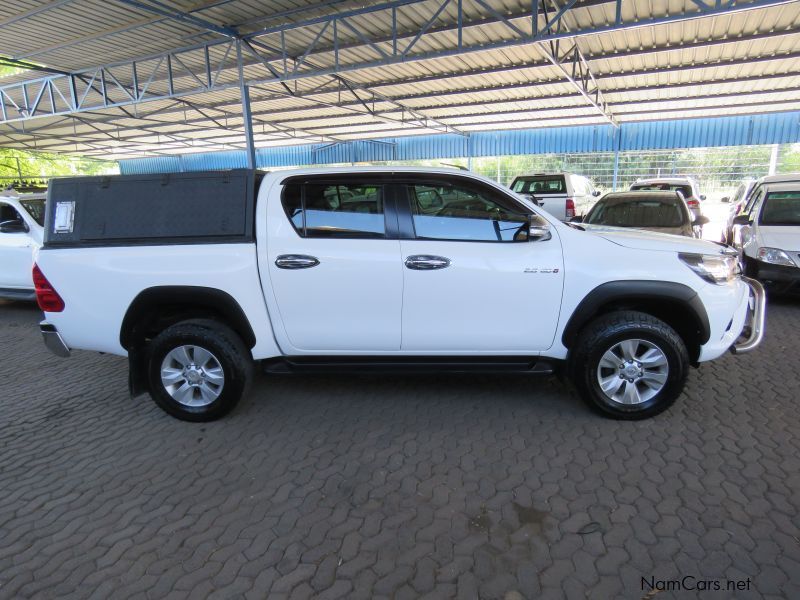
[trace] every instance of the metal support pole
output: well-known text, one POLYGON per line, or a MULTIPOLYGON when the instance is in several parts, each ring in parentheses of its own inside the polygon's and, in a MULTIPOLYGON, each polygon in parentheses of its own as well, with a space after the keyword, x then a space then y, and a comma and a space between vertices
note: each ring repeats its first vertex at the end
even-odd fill
POLYGON ((619 160, 619 156, 621 141, 621 128, 617 128, 614 133, 615 137, 614 152, 614 163, 613 170, 612 191, 616 191, 618 182, 619 160))
POLYGON ((255 147, 254 143, 253 130, 252 115, 250 103, 249 86, 245 83, 241 43, 241 39, 236 41, 237 55, 237 60, 242 110, 243 125, 244 129, 246 146, 246 164, 248 169, 256 169, 256 164, 255 147))
POLYGON ((778 159, 779 155, 779 144, 773 144, 771 148, 769 168, 768 175, 775 175, 777 168, 778 159))

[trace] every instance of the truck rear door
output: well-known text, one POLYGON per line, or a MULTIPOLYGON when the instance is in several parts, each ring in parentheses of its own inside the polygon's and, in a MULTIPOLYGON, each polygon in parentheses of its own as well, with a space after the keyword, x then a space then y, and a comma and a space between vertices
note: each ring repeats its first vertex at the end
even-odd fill
POLYGON ((352 354, 399 350, 401 340, 402 272, 399 241, 394 234, 395 211, 387 209, 392 201, 393 191, 377 174, 351 175, 344 176, 320 175, 294 177, 277 184, 268 192, 266 250, 270 283, 263 286, 272 315, 280 317, 280 323, 274 322, 274 331, 282 350, 288 354, 340 353, 352 354))

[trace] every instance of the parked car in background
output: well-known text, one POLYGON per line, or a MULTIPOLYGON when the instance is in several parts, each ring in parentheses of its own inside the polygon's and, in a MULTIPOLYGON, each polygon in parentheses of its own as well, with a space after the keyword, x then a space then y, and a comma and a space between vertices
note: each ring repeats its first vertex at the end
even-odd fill
POLYGON ((5 195, 0 196, 0 298, 23 300, 35 300, 35 294, 31 271, 34 250, 41 245, 43 237, 45 198, 43 194, 19 196, 4 192, 5 195))
POLYGON ((677 192, 636 192, 612 192, 600 198, 584 217, 574 217, 573 222, 577 221, 590 228, 609 226, 642 229, 689 237, 700 237, 699 228, 709 220, 703 216, 694 218, 682 195, 677 192))
POLYGON ((37 297, 46 318, 40 325, 47 347, 64 357, 74 348, 128 356, 132 394, 149 392, 159 406, 174 417, 196 421, 214 420, 232 409, 246 389, 256 360, 266 372, 353 371, 510 371, 546 374, 561 365, 586 401, 603 415, 636 420, 662 412, 681 395, 690 367, 726 354, 754 349, 762 340, 765 308, 763 286, 739 275, 735 251, 701 240, 614 228, 593 232, 571 227, 499 184, 467 172, 413 168, 348 167, 301 169, 263 174, 245 170, 102 178, 57 179, 51 184, 45 242, 36 257, 37 297))
POLYGON ((701 202, 705 200, 706 196, 700 193, 698 185, 694 179, 687 177, 667 177, 663 178, 656 178, 640 179, 630 186, 630 191, 676 191, 682 194, 690 210, 692 211, 695 218, 699 217, 702 213, 701 202))
POLYGON ((761 280, 767 287, 780 292, 793 292, 800 291, 800 182, 793 183, 762 183, 756 192, 750 210, 735 217, 734 223, 741 228, 737 240, 736 247, 740 252, 743 270, 746 275, 761 280))
POLYGON ((541 173, 518 176, 514 179, 510 187, 515 192, 530 200, 560 220, 567 221, 577 215, 582 215, 586 213, 600 194, 594 187, 588 178, 570 173, 541 173))
POLYGON ((742 225, 739 223, 745 223, 750 221, 749 215, 753 210, 757 201, 761 196, 763 186, 774 184, 789 183, 800 184, 800 173, 792 173, 788 174, 764 176, 755 181, 746 195, 743 200, 739 202, 738 210, 730 219, 730 225, 725 233, 725 242, 730 245, 741 248, 743 244, 741 233, 742 225), (739 219, 737 224, 736 218, 740 215, 747 215, 748 219, 739 219))
POLYGON ((728 244, 732 243, 732 238, 733 218, 737 215, 747 199, 756 183, 755 179, 749 178, 741 182, 734 193, 731 197, 724 197, 721 199, 723 203, 730 203, 725 228, 724 226, 721 242, 728 244))

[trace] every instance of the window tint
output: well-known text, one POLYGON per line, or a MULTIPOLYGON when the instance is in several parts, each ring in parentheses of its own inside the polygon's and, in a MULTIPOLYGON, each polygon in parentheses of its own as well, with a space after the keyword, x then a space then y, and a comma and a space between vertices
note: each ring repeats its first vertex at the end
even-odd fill
POLYGON ((521 177, 515 180, 512 188, 514 192, 525 194, 535 194, 539 193, 546 194, 553 194, 566 193, 566 184, 564 176, 543 176, 521 177))
POLYGON ((693 196, 691 185, 686 185, 663 183, 653 183, 651 184, 633 184, 630 189, 633 191, 677 191, 681 193, 686 200, 693 196))
POLYGON ((414 225, 417 237, 427 239, 474 241, 527 241, 528 214, 515 207, 512 203, 500 197, 496 197, 489 191, 457 186, 440 186, 414 185, 408 187, 414 225))
POLYGON ((383 188, 379 185, 368 184, 342 185, 323 183, 304 183, 302 184, 290 184, 285 187, 282 200, 285 212, 297 231, 305 237, 355 237, 378 238, 385 237, 385 223, 383 203, 383 188))
POLYGON ((760 223, 766 225, 788 225, 795 226, 800 225, 800 191, 792 192, 775 192, 768 194, 764 202, 760 217, 760 223))
POLYGON ((656 199, 640 198, 638 199, 603 199, 597 202, 583 222, 591 224, 598 224, 622 227, 680 227, 689 220, 679 199, 656 199))
POLYGON ((38 225, 42 226, 44 225, 45 207, 45 201, 41 199, 20 200, 21 206, 28 212, 38 225))
POLYGON ((0 203, 0 222, 10 221, 17 220, 22 220, 22 218, 14 207, 8 204, 0 203))

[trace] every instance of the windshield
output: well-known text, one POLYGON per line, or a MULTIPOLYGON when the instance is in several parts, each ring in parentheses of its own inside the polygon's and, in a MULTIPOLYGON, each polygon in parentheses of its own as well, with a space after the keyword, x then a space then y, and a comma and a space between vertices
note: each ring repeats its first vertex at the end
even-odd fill
POLYGON ((39 226, 44 226, 45 206, 45 199, 27 199, 25 200, 20 200, 20 204, 30 215, 39 226))
POLYGON ((796 226, 800 225, 800 191, 794 191, 792 192, 779 192, 769 193, 765 199, 760 218, 760 223, 764 225, 775 225, 796 226))
POLYGON ((681 227, 687 220, 683 209, 678 199, 644 198, 644 197, 626 198, 604 198, 598 201, 583 221, 584 223, 622 227, 642 227, 646 228, 659 227, 681 227))
POLYGON ((513 191, 523 194, 561 194, 566 193, 566 185, 564 176, 558 175, 556 176, 540 176, 520 177, 515 180, 512 187, 513 191))
POLYGON ((633 191, 678 191, 687 199, 692 197, 692 189, 690 185, 666 183, 649 183, 645 184, 633 184, 630 189, 633 191))

